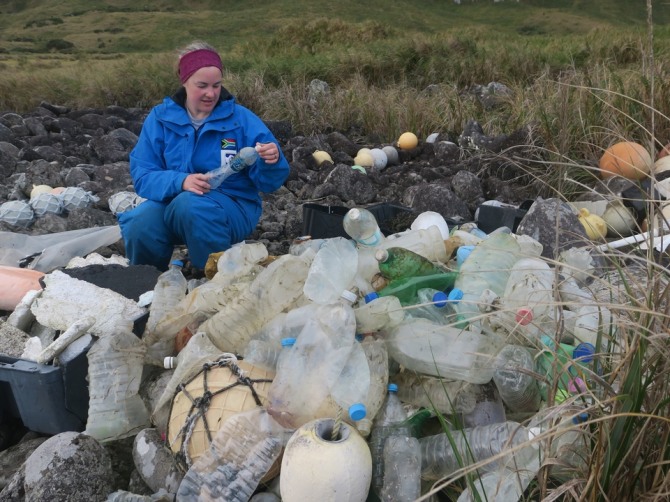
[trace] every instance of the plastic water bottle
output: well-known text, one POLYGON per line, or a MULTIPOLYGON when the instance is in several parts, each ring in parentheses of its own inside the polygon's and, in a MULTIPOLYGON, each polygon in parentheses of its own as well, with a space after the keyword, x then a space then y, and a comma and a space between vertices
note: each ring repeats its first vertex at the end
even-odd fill
POLYGON ((248 412, 243 412, 230 417, 216 434, 208 450, 195 461, 182 480, 177 493, 177 500, 222 500, 234 502, 247 502, 252 496, 261 480, 265 476, 279 456, 287 437, 286 431, 275 422, 263 408, 256 408, 248 412))
POLYGON ((347 414, 352 421, 356 422, 365 418, 367 414, 367 410, 364 404, 369 392, 371 376, 367 357, 360 343, 356 342, 352 346, 346 362, 339 375, 332 385, 330 393, 333 399, 347 414))
POLYGON ((457 312, 455 306, 461 300, 462 292, 452 289, 448 294, 443 291, 437 290, 433 288, 422 288, 417 291, 417 304, 406 311, 410 317, 422 317, 438 324, 451 325, 460 328, 466 328, 467 324, 457 312))
POLYGON ((506 415, 503 402, 494 383, 490 382, 479 386, 474 409, 468 413, 464 413, 462 417, 464 427, 472 428, 474 427, 497 423, 501 423, 506 421, 506 415))
POLYGON ((243 360, 257 367, 275 372, 278 358, 281 352, 281 345, 272 342, 256 339, 252 339, 243 351, 243 360))
POLYGON ((458 413, 469 413, 474 410, 476 403, 476 396, 479 392, 478 385, 468 383, 461 380, 451 380, 423 375, 410 371, 403 371, 394 377, 399 386, 398 395, 401 401, 419 407, 431 409, 447 415, 458 413))
POLYGON ((380 229, 377 221, 373 213, 364 208, 351 208, 345 215, 343 219, 343 227, 346 233, 361 246, 370 247, 377 247, 385 238, 380 229))
POLYGON ((386 439, 383 450, 384 477, 380 497, 383 502, 413 502, 421 496, 421 450, 419 442, 416 438, 404 436, 391 436, 386 439))
POLYGON ((356 427, 363 437, 368 437, 372 431, 373 419, 379 411, 385 400, 388 386, 389 372, 389 368, 388 353, 386 347, 386 341, 382 338, 377 338, 373 335, 364 336, 360 344, 366 356, 370 374, 370 380, 369 389, 367 395, 363 401, 367 411, 366 416, 362 419, 356 422, 356 427))
POLYGON ((493 378, 502 399, 509 409, 514 412, 534 412, 539 409, 541 398, 537 381, 529 372, 534 372, 535 366, 532 355, 526 347, 515 345, 505 345, 494 359, 494 370, 493 378))
MULTIPOLYGON (((483 461, 516 447, 528 441, 529 437, 528 430, 518 423, 510 421, 476 427, 450 431, 451 438, 445 433, 425 437, 420 439, 422 463, 422 478, 428 480, 437 480, 449 475, 462 467, 483 461), (455 447, 451 444, 452 439, 455 447)), ((484 471, 491 471, 508 462, 513 453, 509 453, 494 461, 486 463, 480 468, 484 471)))
POLYGON ((187 281, 182 272, 183 264, 182 260, 173 260, 169 266, 168 270, 164 272, 158 277, 157 282, 154 288, 154 294, 143 338, 148 348, 160 339, 155 332, 155 328, 160 321, 167 316, 186 295, 187 287, 187 281))
POLYGON ((481 241, 472 251, 460 267, 454 286, 463 292, 463 297, 457 308, 458 311, 470 325, 479 326, 481 313, 480 307, 483 290, 490 290, 499 297, 503 296, 511 268, 521 256, 521 249, 513 236, 506 233, 496 233, 481 241))
POLYGON ((217 188, 231 175, 239 172, 255 163, 258 158, 258 151, 253 147, 244 147, 233 157, 225 164, 207 173, 209 185, 212 190, 217 188))
POLYGON ((85 433, 102 442, 120 439, 134 435, 150 425, 149 413, 139 393, 146 348, 140 339, 135 336, 128 326, 97 340, 88 352, 89 405, 88 416, 85 433))
POLYGON ((349 289, 353 285, 358 265, 358 252, 351 241, 342 237, 335 237, 325 241, 316 254, 311 264, 305 281, 303 290, 306 297, 316 303, 325 304, 337 301, 343 291, 349 289))
POLYGON ((389 247, 376 250, 375 255, 380 272, 386 278, 391 280, 406 277, 433 275, 447 272, 446 268, 438 265, 423 256, 408 249, 400 247, 389 247))
MULTIPOLYGON (((576 376, 576 371, 572 368, 573 362, 573 358, 574 346, 563 343, 556 344, 552 338, 544 334, 541 338, 541 349, 535 360, 536 369, 539 374, 544 375, 556 390, 554 398, 556 403, 563 402, 570 394, 570 388, 576 376)), ((543 382, 538 382, 542 399, 547 402, 549 392, 549 386, 543 382)))
POLYGON ((389 355, 407 369, 434 376, 450 379, 463 380, 471 383, 484 384, 492 379, 494 370, 492 364, 495 357, 505 343, 497 337, 462 330, 451 326, 436 324, 422 318, 410 318, 389 332, 389 355))
POLYGON ((277 372, 268 392, 269 405, 268 410, 277 421, 286 427, 296 428, 313 419, 321 417, 320 412, 329 399, 332 386, 344 369, 355 341, 355 318, 352 307, 342 301, 333 304, 323 305, 314 304, 317 308, 301 310, 308 316, 302 322, 302 327, 291 350, 286 355, 284 364, 283 351, 277 368, 277 372))
POLYGON ((403 309, 399 299, 395 296, 376 297, 374 294, 366 298, 366 303, 355 308, 354 311, 358 333, 374 333, 395 327, 401 323, 405 318, 406 313, 403 309))
POLYGON ((365 300, 368 301, 373 298, 391 295, 398 297, 402 305, 406 306, 414 304, 418 301, 417 294, 419 289, 427 288, 431 288, 444 291, 453 287, 457 278, 458 273, 450 272, 442 272, 442 273, 430 275, 413 277, 404 277, 390 281, 385 287, 376 292, 366 295, 365 300))
POLYGON ((249 289, 227 303, 213 316, 201 325, 200 330, 204 331, 221 351, 241 354, 248 343, 264 324, 270 321, 274 316, 295 305, 303 296, 303 288, 310 266, 302 257, 286 254, 273 261, 253 280, 249 289))
POLYGON ((374 419, 370 442, 370 446, 373 464, 372 471, 372 488, 379 497, 384 483, 385 465, 383 453, 387 438, 392 436, 405 437, 410 437, 411 433, 410 428, 404 423, 407 419, 407 415, 398 397, 397 392, 398 388, 396 384, 392 383, 388 385, 388 393, 381 409, 378 414, 374 419))

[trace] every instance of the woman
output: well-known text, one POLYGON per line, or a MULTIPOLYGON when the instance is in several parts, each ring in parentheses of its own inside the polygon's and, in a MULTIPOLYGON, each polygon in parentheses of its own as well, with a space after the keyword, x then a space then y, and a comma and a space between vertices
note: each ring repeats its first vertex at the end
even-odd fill
POLYGON ((223 68, 220 57, 214 48, 204 42, 194 42, 181 51, 178 62, 178 74, 183 88, 152 109, 145 121, 137 144, 130 155, 130 170, 136 192, 147 200, 132 210, 118 215, 127 255, 131 264, 147 264, 166 270, 176 244, 185 244, 193 267, 203 269, 210 253, 226 250, 232 245, 243 240, 254 230, 262 211, 260 192, 272 192, 281 187, 289 174, 289 165, 280 150, 276 139, 258 116, 235 102, 234 98, 221 84, 223 68), (226 163, 246 146, 256 147, 259 157, 254 164, 226 179, 218 188, 211 190, 206 173, 226 163))

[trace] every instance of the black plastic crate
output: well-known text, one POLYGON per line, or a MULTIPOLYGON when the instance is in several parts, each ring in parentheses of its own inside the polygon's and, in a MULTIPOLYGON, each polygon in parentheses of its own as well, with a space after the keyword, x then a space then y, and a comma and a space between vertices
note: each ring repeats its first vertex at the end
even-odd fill
MULTIPOLYGON (((313 239, 339 237, 349 238, 343 227, 343 219, 350 208, 343 206, 329 206, 310 203, 305 203, 303 207, 303 235, 310 235, 313 239)), ((383 234, 388 235, 409 229, 412 221, 417 215, 413 209, 404 206, 387 203, 382 203, 366 207, 375 217, 383 234)))
POLYGON ((0 420, 10 416, 20 419, 25 427, 36 432, 52 435, 67 431, 84 431, 87 419, 89 396, 86 381, 88 364, 86 350, 62 366, 45 365, 0 354, 0 420))

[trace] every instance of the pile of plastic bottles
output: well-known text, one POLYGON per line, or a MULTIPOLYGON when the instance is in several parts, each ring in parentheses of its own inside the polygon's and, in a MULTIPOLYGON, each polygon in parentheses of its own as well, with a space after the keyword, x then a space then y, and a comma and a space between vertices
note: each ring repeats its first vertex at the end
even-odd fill
POLYGON ((543 464, 552 464, 549 474, 561 481, 582 475, 589 453, 584 423, 606 364, 600 355, 613 353, 615 319, 591 297, 569 260, 552 267, 541 256, 542 246, 532 238, 514 235, 505 226, 487 235, 471 223, 448 230, 445 220, 435 213, 405 232, 384 237, 373 215, 363 208, 353 208, 344 216, 344 229, 351 238, 297 239, 286 256, 270 257, 261 242, 236 244, 219 258, 217 272, 211 280, 189 286, 177 261, 158 280, 146 329, 141 343, 123 331, 90 353, 91 407, 87 432, 103 440, 127 436, 151 424, 164 433, 170 446, 193 439, 197 409, 206 399, 194 399, 190 418, 175 420, 174 398, 204 367, 232 361, 247 368, 236 373, 241 382, 252 366, 274 375, 263 390, 250 391, 254 399, 237 408, 229 401, 232 417, 208 425, 211 437, 197 459, 185 458, 188 469, 176 495, 178 500, 339 500, 411 501, 430 491, 433 484, 477 468, 478 482, 462 489, 458 500, 474 500, 473 488, 483 500, 517 500, 543 464), (165 357, 171 376, 151 411, 134 397, 144 364, 162 365, 165 357), (112 391, 99 389, 96 379, 116 375, 112 391), (112 348, 120 355, 114 361, 97 355, 112 348), (260 487, 272 487, 261 495, 260 487))

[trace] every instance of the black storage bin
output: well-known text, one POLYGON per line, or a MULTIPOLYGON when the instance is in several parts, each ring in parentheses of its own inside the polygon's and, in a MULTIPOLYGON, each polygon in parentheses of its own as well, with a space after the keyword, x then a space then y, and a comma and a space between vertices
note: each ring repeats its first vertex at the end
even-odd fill
MULTIPOLYGON (((343 227, 343 219, 350 208, 343 206, 329 206, 310 203, 305 203, 303 207, 303 235, 310 235, 313 239, 324 238, 342 237, 349 238, 343 227)), ((416 216, 415 212, 410 208, 404 206, 387 203, 381 203, 364 208, 371 212, 375 217, 383 234, 388 235, 406 230, 410 227, 411 223, 416 216)))
POLYGON ((36 432, 53 435, 68 431, 83 431, 86 425, 89 399, 88 387, 86 381, 88 365, 86 350, 62 366, 46 365, 5 355, 0 355, 0 419, 11 416, 21 420, 25 427, 36 432))
POLYGON ((532 200, 526 200, 518 207, 500 207, 483 204, 478 207, 478 210, 476 223, 479 229, 487 234, 503 226, 510 228, 512 232, 516 232, 517 227, 534 201, 532 200))

